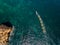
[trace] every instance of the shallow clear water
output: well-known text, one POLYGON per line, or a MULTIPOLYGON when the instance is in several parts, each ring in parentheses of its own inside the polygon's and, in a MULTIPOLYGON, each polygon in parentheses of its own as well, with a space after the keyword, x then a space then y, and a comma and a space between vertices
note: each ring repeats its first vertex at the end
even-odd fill
POLYGON ((12 36, 9 42, 9 45, 60 45, 60 1, 58 0, 0 0, 0 24, 2 22, 9 21, 13 24, 15 28, 13 32, 12 36), (40 25, 41 25, 39 22, 39 20, 35 13, 35 11, 39 11, 38 12, 40 15, 43 21, 46 28, 47 34, 44 35, 43 33, 40 25))

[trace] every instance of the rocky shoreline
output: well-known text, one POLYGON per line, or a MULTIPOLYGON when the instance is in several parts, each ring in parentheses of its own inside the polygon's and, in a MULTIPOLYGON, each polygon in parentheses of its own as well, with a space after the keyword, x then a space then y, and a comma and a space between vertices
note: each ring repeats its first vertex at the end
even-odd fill
POLYGON ((0 25, 0 45, 7 45, 9 41, 10 34, 12 31, 12 26, 10 22, 6 22, 1 24, 0 25))

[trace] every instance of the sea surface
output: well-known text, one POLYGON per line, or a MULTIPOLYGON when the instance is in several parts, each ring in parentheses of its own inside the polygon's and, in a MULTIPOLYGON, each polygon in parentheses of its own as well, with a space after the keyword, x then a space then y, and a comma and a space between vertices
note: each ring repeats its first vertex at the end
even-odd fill
POLYGON ((11 22, 14 27, 14 30, 9 40, 9 45, 60 45, 60 0, 0 0, 0 25, 3 21, 4 22, 8 21, 11 22), (36 10, 41 17, 43 21, 44 25, 46 29, 46 32, 48 33, 44 34, 43 32, 41 28, 42 28, 38 18, 36 15, 35 11, 36 12, 36 10))

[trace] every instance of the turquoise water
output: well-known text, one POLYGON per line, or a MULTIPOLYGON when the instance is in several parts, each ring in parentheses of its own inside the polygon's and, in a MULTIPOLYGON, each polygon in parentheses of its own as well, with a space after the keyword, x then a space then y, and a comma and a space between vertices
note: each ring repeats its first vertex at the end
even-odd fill
POLYGON ((0 0, 0 23, 3 22, 9 21, 13 24, 15 28, 13 32, 12 36, 9 42, 9 45, 60 45, 60 1, 58 0, 0 0), (47 33, 45 36, 43 33, 39 22, 38 18, 35 13, 35 11, 39 11, 38 12, 40 15, 43 21, 46 28, 47 33))

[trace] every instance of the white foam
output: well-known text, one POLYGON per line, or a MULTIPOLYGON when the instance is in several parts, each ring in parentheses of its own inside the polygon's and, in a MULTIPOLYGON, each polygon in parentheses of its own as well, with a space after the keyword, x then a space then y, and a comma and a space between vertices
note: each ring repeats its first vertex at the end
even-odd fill
POLYGON ((12 32, 10 34, 9 41, 10 41, 12 36, 15 34, 13 33, 15 29, 13 25, 12 32))

